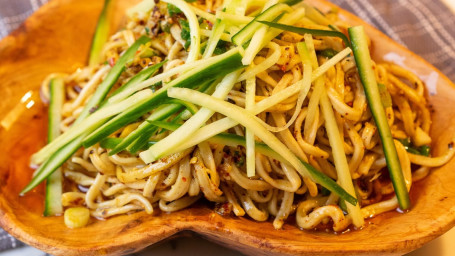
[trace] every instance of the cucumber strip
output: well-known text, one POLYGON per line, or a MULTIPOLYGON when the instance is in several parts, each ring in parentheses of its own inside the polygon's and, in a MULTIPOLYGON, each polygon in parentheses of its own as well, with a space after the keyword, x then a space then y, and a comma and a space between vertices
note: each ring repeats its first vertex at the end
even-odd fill
POLYGON ((245 16, 240 16, 235 14, 231 14, 221 11, 216 11, 216 15, 217 19, 219 19, 229 23, 231 23, 234 25, 245 25, 253 20, 253 17, 245 16))
POLYGON ((146 89, 137 93, 133 95, 127 99, 118 103, 106 106, 98 111, 97 111, 89 116, 82 122, 73 124, 64 134, 66 136, 60 136, 44 147, 44 148, 32 157, 34 157, 33 161, 36 163, 42 163, 48 156, 79 136, 90 132, 94 130, 105 122, 111 117, 119 113, 127 111, 137 104, 142 104, 146 102, 153 94, 153 93, 150 89, 146 89))
POLYGON ((125 65, 129 60, 133 58, 136 52, 140 46, 150 41, 150 38, 142 36, 120 57, 117 62, 97 88, 95 92, 91 97, 88 103, 84 107, 81 113, 75 122, 76 123, 80 122, 87 117, 90 113, 94 111, 101 102, 106 96, 121 74, 125 70, 125 65))
POLYGON ((216 20, 216 16, 210 13, 200 9, 199 8, 194 6, 190 6, 190 7, 196 15, 204 19, 205 19, 213 24, 214 24, 216 20))
MULTIPOLYGON (((192 135, 191 134, 204 125, 207 120, 213 115, 214 111, 207 108, 201 108, 196 114, 184 123, 182 127, 178 129, 168 136, 157 143, 151 147, 146 151, 142 152, 141 155, 147 155, 150 162, 154 161, 169 154, 169 152, 179 144, 180 144, 192 135)), ((217 87, 212 97, 219 99, 224 99, 228 94, 231 90, 236 82, 237 78, 239 77, 240 71, 234 71, 226 76, 217 87)))
POLYGON ((226 26, 224 22, 219 19, 217 19, 213 28, 212 33, 211 35, 207 41, 207 45, 203 54, 203 59, 208 58, 212 56, 221 37, 224 31, 226 26))
MULTIPOLYGON (((343 195, 342 198, 348 202, 352 204, 357 204, 357 200, 345 191, 335 182, 327 176, 319 171, 309 164, 305 162, 300 160, 302 164, 306 167, 316 182, 331 191, 338 195, 343 195)), ((246 147, 246 140, 244 137, 233 134, 227 133, 220 133, 206 139, 209 143, 220 144, 233 147, 241 146, 246 147)), ((255 148, 257 152, 267 156, 275 159, 281 162, 289 164, 289 162, 280 155, 266 144, 258 142, 255 142, 255 148)), ((155 125, 159 127, 164 129, 173 130, 177 129, 180 125, 163 122, 151 122, 155 125)))
MULTIPOLYGON (((357 200, 328 177, 321 173, 315 170, 310 165, 303 162, 297 157, 279 140, 258 122, 250 112, 233 104, 227 102, 196 91, 185 88, 170 88, 168 91, 168 96, 188 101, 201 106, 209 108, 226 116, 239 123, 246 128, 252 130, 257 137, 258 137, 273 150, 279 154, 289 162, 297 171, 301 176, 311 178, 316 182, 320 184, 349 202, 353 205, 357 205, 357 200)), ((148 163, 147 155, 141 154, 145 152, 145 151, 140 154, 141 159, 145 162, 148 163)))
POLYGON ((392 107, 392 99, 390 94, 387 89, 387 88, 384 84, 378 83, 378 88, 381 100, 381 102, 384 108, 392 107))
MULTIPOLYGON (((175 153, 181 151, 198 144, 203 141, 219 133, 229 129, 233 127, 238 124, 228 118, 225 118, 220 120, 216 121, 201 128, 194 133, 189 140, 186 141, 179 145, 172 153, 175 153)), ((294 84, 263 100, 255 104, 254 108, 251 111, 254 116, 262 112, 299 92, 305 81, 302 80, 294 84)), ((349 54, 340 52, 335 56, 331 59, 322 65, 314 71, 311 78, 312 82, 327 71, 330 67, 330 65, 334 65, 338 62, 332 62, 333 58, 339 61, 344 58, 343 54, 349 54)))
MULTIPOLYGON (((287 13, 280 19, 279 20, 280 23, 287 25, 293 25, 298 22, 305 17, 305 9, 303 8, 297 8, 296 10, 291 13, 287 13)), ((267 42, 272 40, 277 37, 281 32, 282 34, 282 30, 274 28, 270 28, 272 29, 269 29, 265 37, 264 42, 267 42)), ((264 47, 264 45, 261 46, 264 47)))
POLYGON ((351 47, 351 45, 347 36, 342 33, 338 31, 328 30, 310 29, 306 28, 291 26, 283 24, 273 22, 263 21, 257 21, 259 22, 269 26, 275 28, 300 34, 311 34, 316 36, 320 36, 337 37, 343 40, 344 43, 346 47, 351 47))
MULTIPOLYGON (((228 146, 233 147, 241 146, 246 147, 247 143, 246 138, 235 134, 227 133, 220 133, 207 139, 207 141, 211 143, 224 145, 228 146)), ((288 163, 285 159, 278 154, 265 144, 255 141, 254 146, 255 144, 256 151, 262 154, 273 158, 281 162, 288 163)), ((181 125, 167 122, 157 121, 153 121, 149 122, 157 127, 172 131, 177 130, 181 125)), ((113 141, 109 143, 114 143, 113 141)), ((155 141, 151 143, 156 143, 155 141)))
POLYGON ((100 63, 101 52, 104 45, 108 39, 110 26, 109 27, 108 13, 111 5, 111 0, 105 0, 103 8, 99 17, 92 41, 89 57, 89 65, 91 66, 100 63))
MULTIPOLYGON (((181 110, 182 106, 186 106, 192 112, 196 112, 198 109, 193 104, 173 99, 167 103, 178 103, 165 106, 160 106, 158 110, 153 114, 136 129, 123 139, 123 142, 118 145, 110 154, 114 154, 126 149, 131 153, 134 154, 139 150, 145 145, 147 140, 157 131, 148 121, 152 119, 161 119, 166 118, 175 113, 181 110), (163 116, 159 117, 155 116, 162 112, 163 116)), ((212 86, 213 82, 207 82, 198 89, 201 91, 206 91, 212 86)))
POLYGON ((174 5, 181 10, 186 17, 188 21, 190 30, 190 36, 191 40, 190 49, 186 62, 186 63, 190 63, 195 61, 199 58, 200 50, 200 34, 199 23, 197 17, 195 13, 189 4, 182 0, 164 0, 162 1, 174 5))
POLYGON ((21 196, 33 189, 56 170, 80 148, 82 141, 82 137, 80 136, 75 139, 57 151, 48 158, 39 168, 36 172, 34 177, 32 179, 27 185, 20 193, 21 196))
MULTIPOLYGON (((201 128, 195 132, 189 140, 184 142, 178 147, 173 151, 173 153, 181 151, 198 144, 206 139, 219 133, 234 127, 237 123, 233 121, 228 118, 224 118, 213 123, 207 125, 201 128)), ((302 80, 294 84, 263 100, 255 104, 254 108, 251 111, 254 116, 262 112, 299 92, 305 81, 302 80)), ((311 78, 312 82, 327 71, 330 67, 330 65, 334 65, 338 62, 332 61, 333 59, 339 61, 344 58, 343 54, 349 54, 340 52, 335 56, 331 59, 322 65, 314 71, 311 78)))
MULTIPOLYGON (((246 146, 245 144, 246 150, 246 164, 247 176, 250 177, 255 176, 255 137, 254 132, 249 129, 246 129, 245 134, 246 146)), ((256 86, 256 77, 252 77, 246 80, 245 110, 249 111, 253 108, 255 104, 256 86)))
MULTIPOLYGON (((329 143, 332 149, 332 154, 337 173, 339 185, 349 193, 356 196, 349 167, 344 149, 344 142, 339 131, 332 105, 327 95, 324 83, 324 77, 320 77, 316 80, 312 98, 309 104, 312 104, 313 97, 316 97, 315 94, 319 94, 316 104, 320 106, 325 122, 325 128, 329 139, 329 143), (319 93, 315 92, 319 89, 319 93)), ((306 33, 305 38, 305 42, 299 42, 298 47, 299 53, 304 63, 310 63, 314 68, 318 68, 318 64, 312 36, 306 33)), ((353 223, 356 227, 360 227, 364 225, 363 215, 361 213, 359 205, 347 205, 348 212, 352 219, 353 223)), ((309 105, 308 112, 311 111, 309 105)))
POLYGON ((382 144, 392 183, 401 209, 405 210, 410 208, 411 205, 403 174, 390 129, 382 103, 377 83, 374 72, 372 68, 372 62, 369 51, 367 41, 366 34, 362 26, 356 26, 348 29, 352 44, 353 51, 361 81, 364 87, 365 92, 370 109, 378 129, 382 144))
MULTIPOLYGON (((140 150, 145 150, 153 144, 148 144, 150 146, 147 146, 147 144, 148 140, 154 135, 157 130, 158 127, 153 126, 155 127, 149 127, 148 129, 143 132, 139 133, 139 138, 137 139, 126 148, 131 154, 135 154, 140 150)), ((176 100, 175 99, 170 101, 171 102, 180 104, 187 107, 188 108, 184 110, 178 114, 178 116, 171 122, 178 122, 184 119, 188 113, 191 117, 193 114, 197 112, 198 108, 193 104, 186 102, 183 104, 184 103, 180 103, 184 101, 176 100)), ((205 89, 200 90, 204 92, 205 89)))
MULTIPOLYGON (((122 142, 122 138, 106 138, 101 141, 100 142, 100 147, 107 149, 114 149, 118 144, 122 142)), ((144 149, 156 143, 156 141, 145 141, 147 142, 143 145, 144 147, 144 149)))
MULTIPOLYGON (((83 138, 92 130, 106 121, 111 116, 130 108, 131 105, 142 102, 147 99, 148 96, 152 94, 151 90, 144 90, 119 103, 106 107, 99 111, 98 111, 91 115, 85 120, 79 124, 72 126, 65 137, 59 136, 55 141, 59 140, 57 144, 53 144, 53 147, 50 147, 47 152, 52 152, 49 157, 39 168, 30 182, 20 193, 25 194, 39 184, 59 167, 81 147, 83 138)), ((52 144, 53 143, 46 145, 46 147, 52 144)))
POLYGON ((244 57, 241 62, 245 65, 250 65, 258 52, 260 51, 265 36, 267 32, 267 28, 266 26, 258 28, 258 29, 253 35, 249 44, 246 50, 245 51, 244 57))
MULTIPOLYGON (((272 39, 273 38, 267 37, 266 38, 269 27, 265 26, 262 26, 258 28, 258 29, 254 34, 251 39, 245 51, 244 56, 241 62, 245 65, 250 65, 253 61, 259 51, 269 43, 272 39)), ((276 18, 272 20, 273 22, 278 21, 286 14, 284 13, 279 14, 276 18)))
POLYGON ((142 70, 134 76, 123 85, 112 93, 109 98, 113 97, 133 87, 152 76, 168 61, 166 60, 146 68, 142 70))
POLYGON ((253 35, 259 28, 263 26, 255 21, 268 20, 272 20, 279 15, 284 12, 291 12, 292 10, 288 5, 284 4, 277 4, 270 7, 257 16, 250 22, 246 25, 237 33, 232 37, 232 42, 238 46, 242 46, 246 42, 251 39, 253 35))
POLYGON ((299 3, 303 1, 304 0, 282 0, 282 2, 286 4, 291 5, 291 6, 299 3))
POLYGON ((144 102, 142 102, 133 106, 128 110, 110 120, 87 137, 84 140, 83 146, 87 147, 93 145, 111 134, 123 126, 139 118, 146 113, 163 102, 164 100, 168 99, 167 94, 168 88, 177 87, 185 87, 194 88, 196 87, 205 81, 211 81, 223 76, 240 68, 242 68, 241 57, 236 48, 224 54, 216 57, 224 56, 221 58, 217 58, 217 61, 211 64, 210 66, 198 67, 189 71, 167 84, 166 84, 152 95, 144 102))
MULTIPOLYGON (((55 78, 50 81, 50 98, 48 120, 48 142, 52 141, 54 138, 58 137, 60 133, 61 111, 64 102, 65 96, 65 88, 63 79, 59 78, 55 78)), ((46 189, 44 210, 43 215, 46 216, 53 216, 62 214, 63 208, 61 199, 62 193, 62 173, 60 168, 47 178, 46 185, 46 189)))
POLYGON ((153 128, 148 121, 162 120, 179 111, 184 107, 180 104, 170 104, 168 105, 164 105, 151 114, 139 127, 122 139, 122 142, 117 145, 113 150, 109 152, 109 155, 117 154, 117 153, 122 151, 126 148, 143 134, 153 128))
MULTIPOLYGON (((32 180, 20 193, 24 194, 34 188, 59 167, 73 154, 79 149, 82 144, 83 137, 77 137, 77 138, 69 140, 66 145, 64 144, 52 150, 46 150, 43 148, 32 156, 31 160, 32 164, 41 164, 32 180), (37 159, 41 161, 36 161, 37 159)), ((125 63, 129 61, 133 57, 140 45, 144 44, 150 40, 149 38, 143 36, 136 41, 120 58, 105 78, 98 87, 96 92, 91 98, 73 125, 74 126, 77 124, 82 122, 90 113, 105 97, 125 68, 125 63)), ((66 137, 64 133, 56 139, 66 137)), ((87 129, 86 127, 82 126, 82 129, 87 129)), ((49 143, 45 148, 50 145, 49 143)))
POLYGON ((183 74, 195 69, 196 73, 201 71, 208 67, 217 63, 237 53, 239 49, 232 49, 225 53, 210 58, 199 60, 195 62, 190 63, 186 63, 180 66, 170 69, 170 70, 144 81, 143 82, 130 87, 115 95, 109 98, 107 102, 112 103, 117 102, 124 99, 130 95, 136 92, 160 82, 177 74, 183 74))
POLYGON ((312 6, 309 5, 305 3, 303 3, 299 4, 305 8, 306 17, 313 21, 317 24, 321 25, 328 26, 331 24, 331 21, 324 16, 321 12, 312 6))
POLYGON ((143 0, 136 5, 130 8, 126 11, 126 15, 131 18, 132 18, 133 14, 136 13, 138 14, 138 17, 143 17, 147 15, 154 7, 155 5, 155 1, 153 0, 143 0))
MULTIPOLYGON (((332 153, 340 184, 346 191, 352 195, 356 195, 352 181, 352 178, 350 173, 349 166, 347 161, 342 138, 340 136, 340 131, 338 128, 333 109, 332 105, 328 97, 324 85, 320 97, 321 108, 326 124, 326 128, 332 150, 332 153)), ((356 227, 360 227, 364 225, 364 220, 362 214, 361 214, 359 205, 347 205, 348 212, 351 216, 353 223, 356 227)))

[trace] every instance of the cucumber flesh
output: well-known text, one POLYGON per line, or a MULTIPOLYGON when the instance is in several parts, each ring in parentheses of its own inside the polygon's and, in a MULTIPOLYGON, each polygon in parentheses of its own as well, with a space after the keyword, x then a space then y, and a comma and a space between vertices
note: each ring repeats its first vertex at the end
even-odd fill
POLYGON ((168 99, 167 92, 168 88, 179 87, 193 88, 206 83, 203 81, 211 81, 243 67, 241 60, 241 56, 236 49, 235 49, 223 54, 225 58, 222 58, 208 66, 202 67, 198 67, 185 73, 169 83, 165 85, 157 91, 143 103, 137 105, 110 120, 87 137, 85 138, 83 143, 84 147, 89 147, 100 141, 127 124, 136 120, 157 106, 163 103, 168 99))
POLYGON ((104 5, 98 20, 94 35, 92 41, 89 58, 89 64, 90 66, 98 64, 100 62, 101 52, 104 45, 108 39, 110 26, 109 25, 108 15, 110 7, 112 6, 112 0, 105 0, 104 5))
MULTIPOLYGON (((105 97, 123 71, 127 62, 133 57, 140 45, 144 44, 150 40, 148 37, 141 37, 122 55, 103 81, 99 86, 97 90, 83 110, 79 117, 75 122, 75 124, 81 122, 89 115, 91 110, 99 104, 105 97)), ((76 152, 81 147, 83 139, 86 135, 81 135, 54 152, 45 152, 46 156, 46 160, 40 166, 32 180, 20 193, 23 195, 35 187, 51 174, 76 152)))
POLYGON ((369 51, 367 41, 366 34, 362 26, 356 26, 348 29, 349 34, 351 39, 352 47, 360 78, 364 88, 370 110, 377 126, 381 140, 391 180, 401 209, 405 210, 410 208, 411 206, 409 195, 406 186, 401 166, 390 129, 383 105, 381 101, 381 97, 378 86, 372 66, 372 62, 369 51))
POLYGON ((271 21, 282 13, 288 11, 293 11, 288 5, 279 3, 272 6, 267 9, 263 12, 257 16, 250 22, 246 25, 237 33, 232 37, 232 42, 237 45, 242 46, 246 42, 251 39, 253 35, 259 28, 264 26, 256 21, 263 21, 261 20, 271 21))
MULTIPOLYGON (((50 98, 48 124, 48 140, 49 142, 58 137, 60 133, 61 111, 64 102, 65 94, 64 81, 60 78, 55 78, 50 81, 50 98)), ((46 183, 46 189, 44 210, 43 215, 46 216, 53 216, 62 214, 63 208, 61 200, 62 192, 62 173, 60 168, 47 178, 46 183)))
POLYGON ((129 60, 133 58, 136 52, 140 46, 150 41, 150 37, 142 36, 130 47, 128 49, 118 60, 117 62, 105 78, 97 88, 95 92, 83 109, 81 113, 75 122, 78 123, 85 119, 90 113, 94 111, 106 96, 112 87, 118 79, 125 69, 125 65, 129 60))

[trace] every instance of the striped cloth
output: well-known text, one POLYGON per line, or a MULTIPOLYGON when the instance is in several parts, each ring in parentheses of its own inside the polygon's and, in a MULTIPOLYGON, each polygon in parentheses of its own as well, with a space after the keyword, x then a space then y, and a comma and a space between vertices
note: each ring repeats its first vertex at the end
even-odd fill
MULTIPOLYGON (((443 3, 437 0, 332 0, 332 2, 357 15, 383 32, 393 39, 406 47, 412 51, 420 55, 439 69, 453 81, 455 81, 455 16, 443 3)), ((0 39, 19 26, 23 20, 40 7, 49 0, 0 0, 0 39)), ((0 229, 0 251, 24 245, 21 242, 17 241, 4 231, 0 229)))
POLYGON ((353 13, 374 26, 402 45, 421 56, 440 70, 453 81, 455 81, 455 15, 441 2, 437 0, 349 0, 332 0, 330 1, 353 13))

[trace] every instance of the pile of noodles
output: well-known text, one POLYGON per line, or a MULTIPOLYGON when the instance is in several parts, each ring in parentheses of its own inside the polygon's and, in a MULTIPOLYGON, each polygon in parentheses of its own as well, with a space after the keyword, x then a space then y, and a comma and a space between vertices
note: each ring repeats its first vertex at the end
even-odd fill
MULTIPOLYGON (((125 151, 109 156, 109 150, 96 145, 78 150, 62 167, 65 183, 62 201, 64 207, 83 206, 88 208, 93 217, 102 218, 139 211, 144 211, 150 214, 158 208, 165 212, 174 212, 190 206, 202 198, 214 203, 215 210, 220 214, 240 216, 248 216, 257 221, 273 220, 273 227, 280 229, 288 218, 296 218, 297 225, 305 230, 323 226, 330 227, 335 231, 344 231, 353 221, 340 207, 339 198, 307 178, 300 177, 296 169, 256 152, 256 174, 252 177, 246 177, 245 148, 202 142, 196 146, 146 165, 140 158, 125 151)), ((384 212, 396 209, 398 205, 387 171, 386 163, 378 132, 368 107, 364 91, 358 75, 353 56, 349 55, 326 72, 325 85, 344 144, 344 148, 363 217, 368 218, 384 212)), ((159 3, 148 15, 133 14, 129 17, 126 28, 113 35, 106 44, 102 53, 103 62, 98 65, 84 67, 71 74, 52 74, 43 83, 43 93, 48 96, 47 87, 49 79, 56 76, 64 76, 66 95, 61 126, 62 133, 70 128, 88 100, 119 57, 140 35, 149 35, 153 39, 144 46, 153 49, 158 55, 151 57, 141 58, 137 56, 127 67, 114 87, 119 87, 144 68, 167 59, 160 73, 185 63, 188 53, 181 35, 182 26, 167 14, 167 3, 159 3), (163 31, 163 21, 168 27, 168 31, 163 31)), ((417 146, 431 143, 430 132, 431 118, 425 97, 425 86, 416 75, 396 65, 385 63, 376 63, 374 67, 378 83, 385 85, 391 97, 392 105, 385 109, 395 142, 408 190, 412 184, 428 175, 431 167, 443 165, 453 156, 454 150, 449 149, 440 157, 429 157, 408 153, 399 139, 410 139, 417 146)), ((307 161, 321 172, 336 180, 337 175, 319 101, 312 88, 296 117, 288 126, 274 134, 297 156, 307 161)), ((256 75, 256 102, 276 93, 302 79, 302 62, 297 52, 296 43, 303 40, 303 35, 288 32, 284 32, 274 39, 255 56, 253 63, 246 70, 266 61, 270 63, 269 67, 256 75)), ((295 95, 256 116, 271 126, 280 127, 285 126, 295 112, 298 95, 295 95)), ((340 38, 312 36, 317 53, 329 49, 341 51, 344 47, 340 38)), ((225 100, 245 108, 245 81, 236 84, 225 100)), ((213 13, 223 7, 223 1, 207 0, 191 3, 196 9, 213 13)), ((115 132, 110 137, 124 138, 141 124, 139 120, 115 132)), ((324 16, 344 32, 348 25, 339 20, 334 10, 324 16)), ((316 25, 304 18, 293 25, 315 29, 327 29, 326 25, 316 25)), ((239 125, 226 132, 244 136, 245 128, 239 125)), ((156 141, 168 135, 168 131, 161 131, 150 139, 156 141)), ((207 40, 211 26, 202 30, 201 41, 207 40)), ((215 113, 207 123, 222 119, 223 115, 215 113)), ((318 54, 319 65, 325 63, 329 58, 318 54)))

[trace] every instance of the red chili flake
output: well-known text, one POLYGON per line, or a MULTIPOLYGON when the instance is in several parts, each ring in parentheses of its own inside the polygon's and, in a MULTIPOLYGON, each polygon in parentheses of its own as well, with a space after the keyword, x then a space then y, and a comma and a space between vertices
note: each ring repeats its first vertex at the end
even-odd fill
POLYGON ((347 105, 351 107, 353 106, 353 102, 348 102, 347 105))
POLYGON ((281 65, 280 67, 281 71, 285 72, 287 68, 286 69, 286 65, 281 65))
POLYGON ((188 180, 184 177, 182 177, 182 181, 185 182, 188 180))
POLYGON ((108 61, 109 64, 112 68, 115 64, 115 62, 114 58, 109 58, 108 61))

